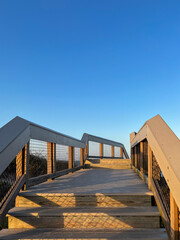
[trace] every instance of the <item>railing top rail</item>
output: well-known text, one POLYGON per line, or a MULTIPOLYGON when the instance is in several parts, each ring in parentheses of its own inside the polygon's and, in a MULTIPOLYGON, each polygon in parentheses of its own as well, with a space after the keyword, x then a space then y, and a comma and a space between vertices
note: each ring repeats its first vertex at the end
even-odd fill
POLYGON ((91 141, 99 143, 107 144, 108 145, 120 147, 124 147, 125 146, 121 143, 114 141, 99 137, 85 133, 84 132, 82 139, 80 140, 86 143, 89 141, 91 141))
POLYGON ((131 134, 131 147, 133 147, 137 144, 142 141, 146 138, 147 139, 156 158, 169 187, 173 194, 178 206, 180 207, 180 196, 179 192, 180 186, 180 140, 169 127, 161 117, 159 114, 146 122, 137 134, 133 134, 134 138, 131 134))

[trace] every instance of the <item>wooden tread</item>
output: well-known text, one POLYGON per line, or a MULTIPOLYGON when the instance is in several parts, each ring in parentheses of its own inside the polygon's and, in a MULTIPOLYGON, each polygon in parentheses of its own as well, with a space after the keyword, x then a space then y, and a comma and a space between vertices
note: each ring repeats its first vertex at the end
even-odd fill
POLYGON ((86 163, 86 167, 100 168, 115 169, 130 169, 131 167, 131 160, 129 159, 88 159, 87 161, 86 159, 85 165, 86 163))
POLYGON ((111 208, 98 208, 94 207, 88 208, 83 207, 69 208, 49 208, 45 207, 29 208, 25 208, 17 207, 10 210, 8 214, 8 222, 9 228, 70 228, 68 229, 76 228, 89 229, 87 228, 102 229, 118 229, 143 228, 160 228, 160 215, 157 207, 133 207, 111 208))
POLYGON ((90 206, 105 207, 114 207, 137 206, 151 206, 153 196, 152 193, 121 194, 101 194, 103 193, 87 194, 53 193, 39 193, 23 192, 19 194, 19 195, 16 199, 16 206, 19 207, 37 207, 44 206, 55 207, 59 206, 64 207, 90 206))
POLYGON ((150 240, 168 240, 168 238, 165 230, 163 229, 133 229, 126 231, 110 230, 112 231, 106 230, 102 230, 104 231, 98 230, 89 231, 87 230, 75 230, 53 229, 49 228, 47 229, 5 229, 1 231, 0 232, 0 239, 8 240, 12 239, 46 239, 50 240, 51 239, 56 239, 63 240, 61 239, 71 240, 69 239, 76 240, 97 240, 95 239, 104 240, 108 240, 112 239, 113 240, 117 239, 126 240, 136 240, 140 239, 145 240, 143 239, 150 240))

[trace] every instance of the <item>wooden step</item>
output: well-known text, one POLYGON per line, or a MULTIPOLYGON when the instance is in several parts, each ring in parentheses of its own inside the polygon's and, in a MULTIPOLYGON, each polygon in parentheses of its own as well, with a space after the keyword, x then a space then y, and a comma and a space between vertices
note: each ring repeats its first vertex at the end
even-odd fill
POLYGON ((104 158, 100 159, 88 159, 87 161, 91 162, 95 164, 108 164, 106 163, 111 164, 117 164, 122 163, 131 164, 131 159, 120 159, 122 158, 118 159, 104 158))
POLYGON ((8 240, 19 239, 46 239, 51 240, 49 239, 70 240, 97 240, 111 240, 119 239, 124 240, 140 240, 138 239, 145 240, 143 239, 150 240, 168 240, 168 237, 166 233, 165 229, 133 229, 126 231, 113 230, 109 231, 105 230, 95 230, 91 231, 87 230, 72 230, 54 229, 48 228, 46 229, 8 229, 0 231, 0 239, 8 240))
POLYGON ((141 194, 143 193, 137 194, 139 193, 133 194, 104 194, 100 193, 90 194, 84 194, 62 193, 39 193, 24 192, 20 193, 16 200, 16 206, 19 207, 37 207, 44 206, 55 207, 59 206, 64 207, 89 206, 106 207, 113 207, 136 206, 151 206, 152 199, 153 197, 152 193, 147 193, 141 194))
POLYGON ((131 167, 131 160, 129 159, 88 159, 87 161, 86 159, 85 165, 86 163, 86 167, 101 168, 118 169, 130 169, 131 167))
POLYGON ((118 229, 143 228, 160 228, 160 215, 157 207, 139 207, 105 208, 99 208, 95 207, 87 208, 83 207, 69 208, 47 208, 43 207, 33 208, 25 208, 17 207, 10 210, 8 214, 8 224, 9 228, 64 228, 71 229, 75 228, 88 229, 118 229))

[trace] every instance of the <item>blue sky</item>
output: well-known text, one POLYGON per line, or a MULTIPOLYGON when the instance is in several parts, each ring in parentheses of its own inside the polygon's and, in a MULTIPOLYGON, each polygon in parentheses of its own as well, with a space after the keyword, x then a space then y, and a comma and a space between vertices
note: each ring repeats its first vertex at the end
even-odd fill
POLYGON ((1 104, 0 127, 17 115, 34 122, 78 138, 85 132, 122 142, 129 148, 129 134, 133 131, 138 131, 145 121, 157 114, 161 115, 179 138, 180 136, 180 31, 180 1, 154 0, 107 0, 47 0, 16 1, 10 0, 0 0, 0 100, 1 104))

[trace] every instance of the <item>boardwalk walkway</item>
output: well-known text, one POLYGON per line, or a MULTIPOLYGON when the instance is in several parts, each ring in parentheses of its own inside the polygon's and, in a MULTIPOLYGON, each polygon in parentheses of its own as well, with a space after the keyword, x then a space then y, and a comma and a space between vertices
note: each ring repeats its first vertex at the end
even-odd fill
POLYGON ((58 178, 53 181, 47 182, 34 186, 30 190, 21 192, 16 201, 16 208, 9 211, 9 229, 0 232, 0 238, 5 239, 98 239, 168 239, 165 230, 160 228, 160 215, 156 206, 152 206, 152 202, 153 196, 146 185, 137 175, 132 169, 112 169, 97 168, 93 169, 85 169, 58 178))
POLYGON ((47 193, 68 193, 81 194, 110 193, 108 194, 117 193, 147 193, 145 194, 152 193, 148 189, 147 185, 144 183, 132 169, 103 169, 84 169, 71 174, 66 175, 62 177, 58 178, 51 182, 46 182, 35 186, 31 188, 32 189, 23 193, 24 194, 47 193))

